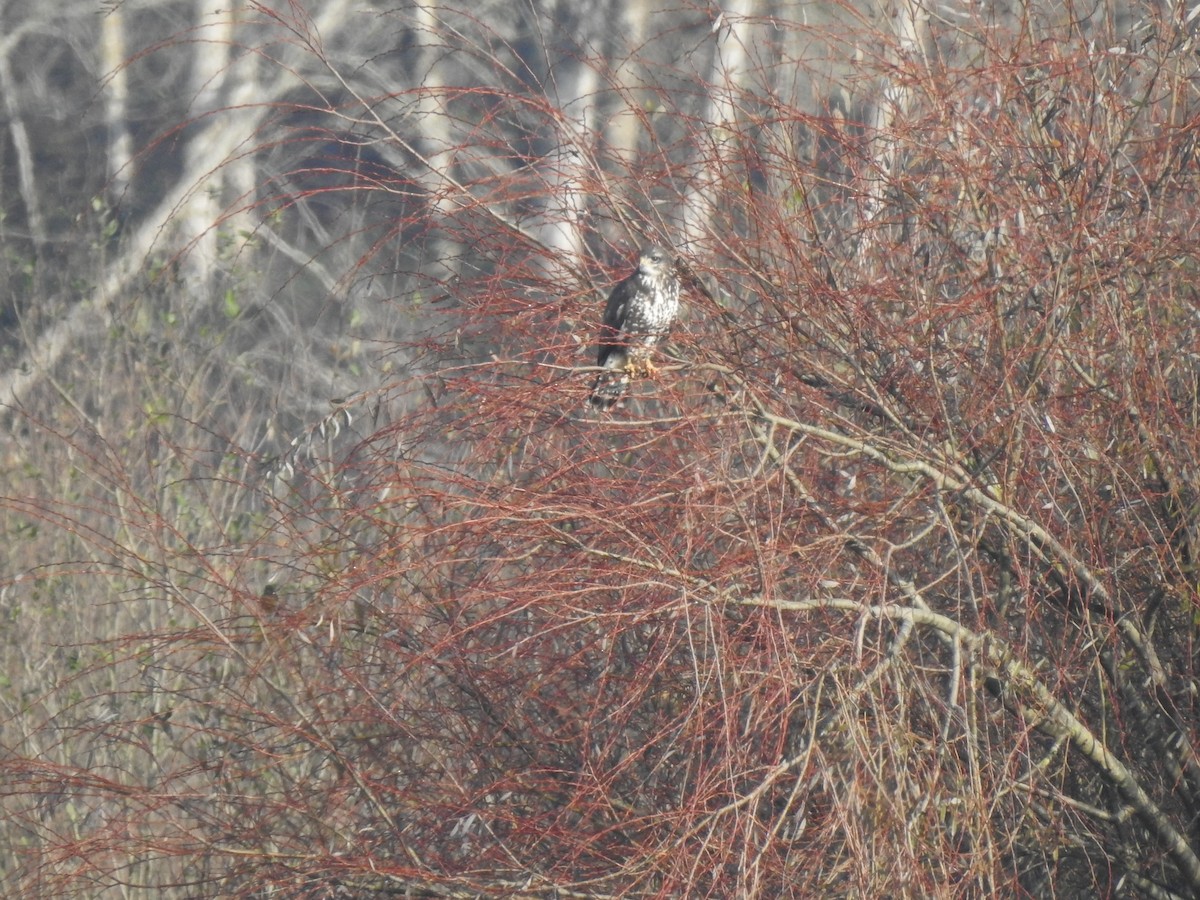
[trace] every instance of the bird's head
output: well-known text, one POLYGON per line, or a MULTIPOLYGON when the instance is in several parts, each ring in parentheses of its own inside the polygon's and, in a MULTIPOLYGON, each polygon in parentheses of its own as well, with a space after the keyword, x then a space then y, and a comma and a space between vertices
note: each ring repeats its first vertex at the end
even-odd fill
POLYGON ((657 279, 671 270, 673 262, 672 256, 663 247, 656 245, 649 245, 641 251, 638 268, 639 274, 644 277, 657 279))

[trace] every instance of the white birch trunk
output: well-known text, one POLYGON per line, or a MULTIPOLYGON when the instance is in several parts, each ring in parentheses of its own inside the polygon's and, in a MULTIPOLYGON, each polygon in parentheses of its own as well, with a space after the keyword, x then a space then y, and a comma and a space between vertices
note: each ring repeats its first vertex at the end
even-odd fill
MULTIPOLYGON (((46 246, 47 234, 39 199, 33 151, 19 102, 18 86, 11 67, 9 54, 17 45, 16 35, 0 44, 0 92, 9 135, 16 159, 18 184, 30 234, 38 260, 42 263, 46 246)), ((4 20, 0 17, 0 33, 3 29, 4 20)))
MULTIPOLYGON (((909 112, 913 93, 901 83, 893 80, 884 82, 880 102, 876 105, 870 125, 873 133, 872 148, 874 167, 868 176, 863 218, 866 223, 872 221, 884 206, 887 193, 899 163, 899 143, 895 134, 896 124, 909 112)), ((896 42, 891 61, 900 69, 913 65, 925 65, 925 41, 928 34, 928 15, 918 0, 888 0, 892 5, 885 12, 891 20, 896 42)))
POLYGON ((104 74, 104 114, 108 140, 107 171, 110 196, 119 202, 128 189, 132 163, 132 140, 127 122, 129 82, 126 66, 127 54, 124 30, 126 26, 123 5, 117 4, 101 15, 100 49, 102 70, 104 74))
POLYGON ((594 69, 581 62, 570 85, 574 99, 563 105, 557 144, 541 163, 546 186, 546 199, 542 218, 537 229, 539 241, 550 253, 550 257, 574 265, 583 255, 585 248, 583 225, 587 212, 586 182, 593 163, 591 143, 595 135, 595 94, 599 81, 594 69))
POLYGON ((746 50, 751 26, 748 20, 755 10, 755 0, 733 0, 725 10, 719 11, 712 25, 714 47, 709 79, 709 94, 701 119, 708 132, 700 142, 694 176, 683 203, 680 250, 693 254, 697 252, 710 232, 715 211, 714 199, 718 185, 729 160, 736 150, 734 145, 738 127, 738 99, 742 86, 747 60, 746 50))

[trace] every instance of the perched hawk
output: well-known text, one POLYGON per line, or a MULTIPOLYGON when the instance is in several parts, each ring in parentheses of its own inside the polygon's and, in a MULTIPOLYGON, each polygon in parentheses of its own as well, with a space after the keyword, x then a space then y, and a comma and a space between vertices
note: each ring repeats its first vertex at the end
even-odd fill
POLYGON ((589 399, 591 405, 600 409, 609 409, 621 398, 631 378, 641 374, 652 375, 655 370, 650 360, 653 349, 668 333, 679 311, 680 284, 671 255, 660 246, 650 245, 642 250, 637 270, 613 288, 603 315, 597 364, 605 369, 596 380, 589 399))

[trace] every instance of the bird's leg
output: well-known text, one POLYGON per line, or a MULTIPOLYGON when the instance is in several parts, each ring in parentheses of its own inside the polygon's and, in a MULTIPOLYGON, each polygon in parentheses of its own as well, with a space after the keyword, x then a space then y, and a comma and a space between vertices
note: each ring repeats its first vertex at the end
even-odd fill
POLYGON ((657 372, 657 368, 649 357, 631 358, 628 363, 626 368, 626 372, 632 380, 644 377, 653 378, 657 372))

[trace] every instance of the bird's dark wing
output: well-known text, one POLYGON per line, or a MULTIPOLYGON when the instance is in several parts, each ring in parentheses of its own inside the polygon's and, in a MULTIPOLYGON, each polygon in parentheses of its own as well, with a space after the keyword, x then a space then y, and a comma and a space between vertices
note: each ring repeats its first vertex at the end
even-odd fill
POLYGON ((633 279, 625 279, 616 285, 610 294, 602 320, 603 328, 618 331, 623 329, 627 314, 629 303, 635 291, 633 279))
POLYGON ((609 296, 602 320, 602 326, 599 344, 598 365, 603 366, 612 348, 621 345, 630 302, 636 290, 633 278, 629 278, 617 284, 609 296))

